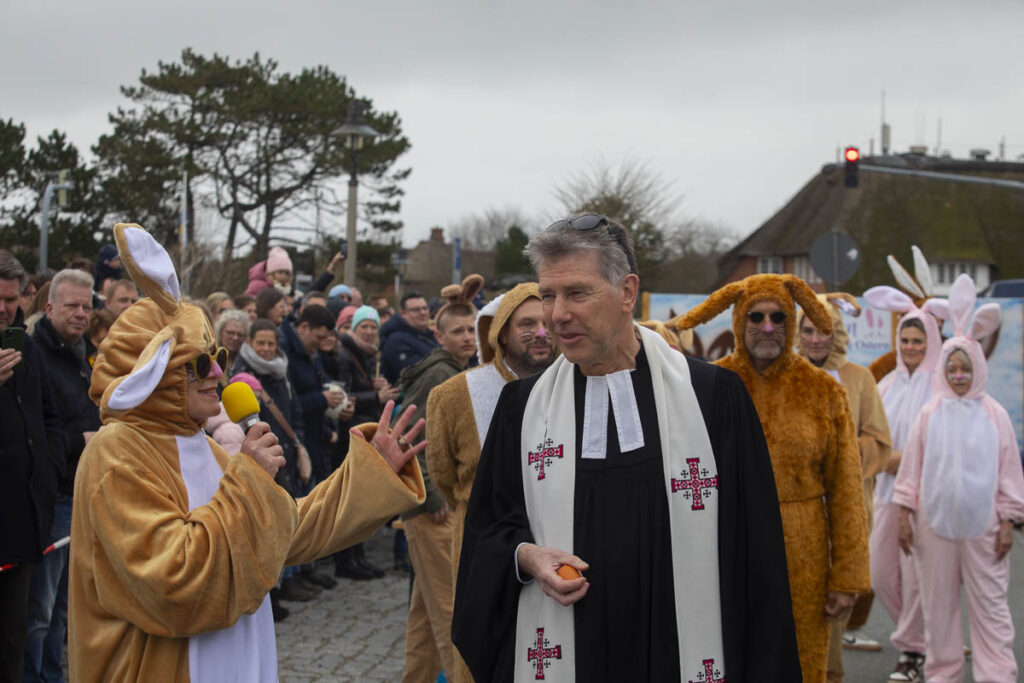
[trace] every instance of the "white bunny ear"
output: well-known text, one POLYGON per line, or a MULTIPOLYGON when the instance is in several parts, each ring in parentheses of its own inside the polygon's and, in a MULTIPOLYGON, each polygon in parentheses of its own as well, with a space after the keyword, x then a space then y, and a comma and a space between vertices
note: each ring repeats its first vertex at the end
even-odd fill
POLYGON ((892 287, 886 286, 875 286, 864 292, 864 298, 870 306, 877 309, 900 313, 904 313, 913 309, 914 305, 913 300, 906 294, 892 287))
POLYGON ((995 303, 989 303, 983 305, 977 309, 972 317, 970 331, 968 336, 973 339, 979 341, 987 337, 997 330, 1001 323, 1001 309, 999 305, 995 303))
POLYGON ((922 305, 922 310, 943 321, 950 320, 952 315, 949 306, 949 302, 945 299, 931 298, 922 305))
POLYGON ((911 249, 915 266, 915 275, 922 291, 925 296, 931 296, 934 291, 934 286, 929 264, 920 249, 916 245, 912 245, 911 249))
POLYGON ((959 276, 952 285, 948 299, 955 336, 961 336, 965 335, 969 327, 976 300, 976 293, 974 283, 970 276, 964 273, 959 276))
POLYGON ((119 381, 107 401, 107 407, 114 410, 128 410, 136 407, 145 401, 157 387, 164 375, 175 345, 174 338, 167 333, 160 333, 152 340, 140 356, 131 373, 119 381))
POLYGON ((925 295, 921 290, 917 283, 901 265, 896 260, 891 254, 887 258, 887 262, 897 282, 909 295, 924 299, 925 295))
POLYGON ((178 278, 172 261, 164 248, 142 227, 134 224, 117 224, 114 228, 115 239, 123 265, 141 290, 155 301, 165 313, 172 315, 177 312, 181 299, 178 278))

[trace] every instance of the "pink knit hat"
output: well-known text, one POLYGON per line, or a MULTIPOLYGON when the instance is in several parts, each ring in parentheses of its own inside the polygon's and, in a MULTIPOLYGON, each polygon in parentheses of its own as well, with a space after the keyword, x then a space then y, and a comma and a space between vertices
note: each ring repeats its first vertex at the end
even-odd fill
POLYGON ((269 273, 282 270, 293 272, 292 264, 288 254, 282 247, 274 247, 270 249, 266 262, 266 272, 269 273))
POLYGON ((250 373, 241 372, 235 374, 230 378, 232 382, 238 381, 247 384, 255 391, 262 391, 263 389, 262 385, 259 379, 250 373))
POLYGON ((358 307, 349 305, 342 309, 339 313, 335 327, 338 328, 344 325, 351 325, 354 315, 358 307))

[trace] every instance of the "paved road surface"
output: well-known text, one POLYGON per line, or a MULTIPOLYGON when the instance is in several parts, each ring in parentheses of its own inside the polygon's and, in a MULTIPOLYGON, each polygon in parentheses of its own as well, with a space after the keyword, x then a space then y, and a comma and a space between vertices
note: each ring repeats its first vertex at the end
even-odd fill
MULTIPOLYGON (((404 631, 409 585, 407 576, 389 569, 387 577, 380 580, 357 582, 342 579, 337 588, 324 592, 310 603, 284 603, 292 612, 288 619, 277 624, 280 679, 283 683, 303 683, 400 681, 403 668, 404 631)), ((877 602, 865 632, 884 643, 885 649, 880 653, 847 652, 846 664, 848 683, 885 683, 898 655, 887 639, 894 626, 884 609, 877 602)), ((1024 632, 1024 534, 1017 532, 1011 561, 1012 571, 1010 602, 1018 635, 1024 632)), ((369 559, 379 566, 390 568, 392 530, 383 529, 365 545, 369 559)), ((1019 636, 1015 648, 1018 662, 1024 661, 1024 647, 1019 636)), ((965 619, 965 644, 969 640, 965 619)), ((968 663, 968 683, 973 682, 968 663)))

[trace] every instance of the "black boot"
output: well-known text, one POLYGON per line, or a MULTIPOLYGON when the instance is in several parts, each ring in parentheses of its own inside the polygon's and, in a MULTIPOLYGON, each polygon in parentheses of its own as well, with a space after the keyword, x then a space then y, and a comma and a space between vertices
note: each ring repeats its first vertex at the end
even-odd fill
POLYGON ((358 581, 369 580, 375 578, 374 574, 366 568, 361 566, 352 557, 346 557, 336 562, 334 574, 337 577, 343 577, 358 581))
POLYGON ((280 589, 275 588, 270 591, 270 596, 272 609, 273 619, 274 622, 280 622, 287 618, 289 614, 289 610, 281 605, 279 597, 280 589))
POLYGON ((299 602, 306 602, 312 600, 316 594, 301 585, 301 583, 296 581, 296 577, 291 577, 282 581, 281 588, 278 596, 280 600, 299 602))
POLYGON ((370 563, 366 558, 365 551, 363 544, 358 544, 351 548, 351 554, 356 564, 373 574, 374 578, 382 578, 386 575, 383 570, 370 563))
POLYGON ((334 579, 327 575, 316 571, 311 568, 303 570, 301 575, 303 579, 315 585, 325 589, 329 589, 337 586, 338 582, 334 579))

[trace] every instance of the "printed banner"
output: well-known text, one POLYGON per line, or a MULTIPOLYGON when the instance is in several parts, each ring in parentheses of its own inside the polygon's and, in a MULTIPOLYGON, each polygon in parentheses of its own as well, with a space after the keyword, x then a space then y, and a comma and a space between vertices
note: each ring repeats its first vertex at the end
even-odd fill
MULTIPOLYGON (((989 365, 988 392, 1007 409, 1014 424, 1019 446, 1024 435, 1024 302, 1020 299, 986 298, 978 300, 978 305, 991 302, 1000 304, 1003 317, 1000 329, 983 343, 989 365)), ((864 309, 858 318, 844 314, 844 322, 850 336, 848 360, 866 366, 892 349, 895 318, 891 313, 870 308, 863 299, 857 299, 864 309)), ((731 353, 734 346, 731 309, 694 330, 694 354, 713 361, 731 353)), ((650 293, 645 300, 645 318, 665 321, 692 308, 705 300, 708 295, 650 293)), ((942 330, 944 339, 952 334, 951 325, 947 322, 942 330)))

